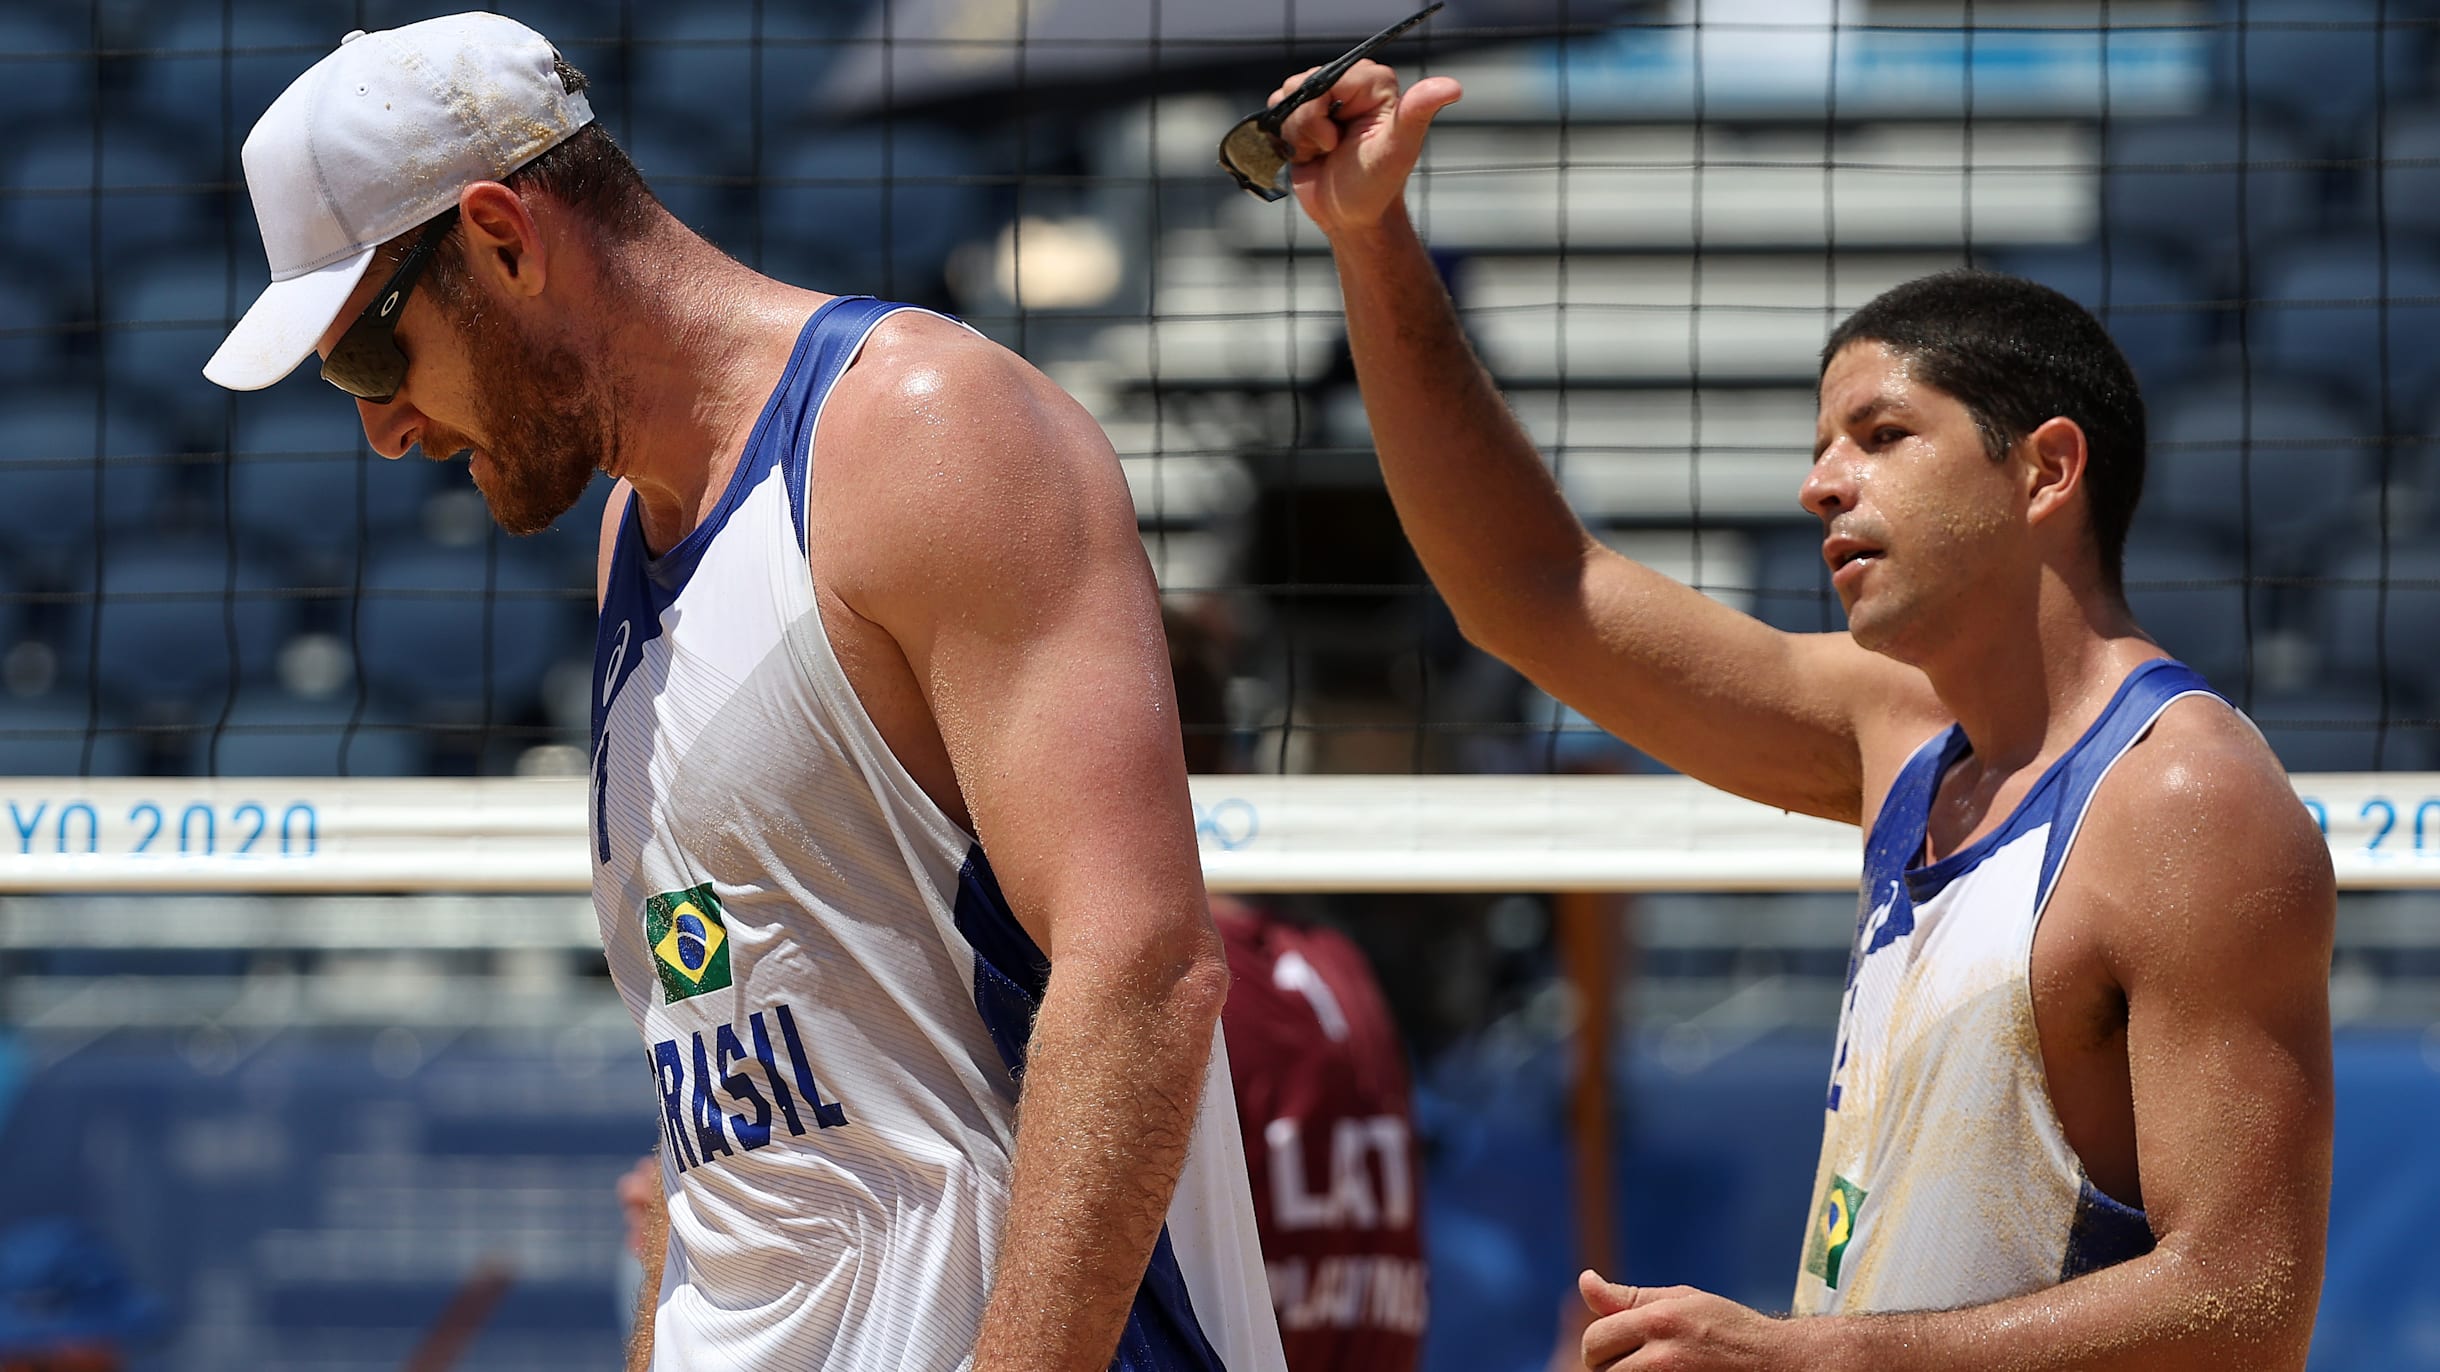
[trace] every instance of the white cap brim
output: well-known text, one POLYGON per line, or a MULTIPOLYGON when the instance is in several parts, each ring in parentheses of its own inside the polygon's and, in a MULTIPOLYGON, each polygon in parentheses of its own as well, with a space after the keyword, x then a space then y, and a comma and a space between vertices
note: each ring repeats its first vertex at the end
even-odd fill
POLYGON ((231 390, 259 390, 279 382, 310 354, 336 318, 379 249, 371 247, 323 268, 266 286, 202 370, 208 380, 231 390))

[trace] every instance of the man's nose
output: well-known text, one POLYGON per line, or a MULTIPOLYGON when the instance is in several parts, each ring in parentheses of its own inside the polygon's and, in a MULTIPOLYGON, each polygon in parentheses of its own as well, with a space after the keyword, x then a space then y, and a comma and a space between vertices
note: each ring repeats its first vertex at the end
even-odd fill
POLYGON ((357 399, 360 420, 368 441, 375 451, 388 460, 400 458, 413 446, 424 420, 412 404, 395 398, 385 404, 357 399))

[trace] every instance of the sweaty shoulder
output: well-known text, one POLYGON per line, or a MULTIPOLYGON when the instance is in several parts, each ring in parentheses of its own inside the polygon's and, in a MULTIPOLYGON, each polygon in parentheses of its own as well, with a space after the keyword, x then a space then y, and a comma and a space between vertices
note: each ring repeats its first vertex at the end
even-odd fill
POLYGON ((986 574, 998 562, 1035 572, 1116 544, 1140 560, 1133 506, 1115 455, 1098 425, 1080 404, 1013 352, 949 320, 907 311, 884 320, 834 387, 815 442, 812 509, 829 586, 863 611, 859 592, 880 583, 905 587, 895 574, 917 565, 940 569, 948 558, 986 574))
POLYGON ((2231 707, 2214 698, 2195 696, 2172 703, 2146 738, 2131 749, 2097 791, 2079 840, 2078 862, 2095 893, 2162 915, 2188 914, 2186 919, 2128 921, 2129 932, 2169 936, 2159 946, 2166 952, 2199 923, 2315 914, 2326 921, 2334 888, 2328 849, 2280 763, 2256 730, 2231 707))

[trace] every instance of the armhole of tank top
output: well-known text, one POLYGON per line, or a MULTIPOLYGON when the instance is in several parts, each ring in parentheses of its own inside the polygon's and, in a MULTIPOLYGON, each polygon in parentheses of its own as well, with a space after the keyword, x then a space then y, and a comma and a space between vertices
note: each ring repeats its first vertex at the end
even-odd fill
POLYGON ((873 317, 856 340, 854 349, 823 396, 807 432, 802 489, 798 492, 803 524, 797 531, 802 543, 802 566, 812 623, 809 648, 814 685, 850 733, 860 764, 886 781, 906 807, 926 827, 953 865, 980 844, 945 814, 891 750, 848 678, 831 641, 810 564, 816 455, 821 420, 838 383, 855 364, 873 334, 885 321, 904 311, 937 314, 914 306, 900 306, 873 317))
POLYGON ((2058 865, 2036 893, 2036 900, 2018 952, 2018 974, 2013 980, 2022 1011, 2033 1036, 2033 1060, 2042 1067, 2039 1084, 2041 1106, 2050 1129, 2073 1166, 2076 1181, 2110 1203, 2138 1214, 2145 1212, 2101 1190, 2093 1181, 2085 1162, 2067 1135, 2049 1087, 2047 1060, 2042 1051, 2038 1013, 2032 982, 2032 953, 2047 907, 2091 808, 2092 801, 2119 764, 2151 733, 2165 713, 2180 701, 2196 696, 2218 700, 2234 711, 2234 706, 2208 689, 2191 689, 2178 692, 2157 703, 2142 725, 2104 766, 2086 793, 2060 853, 2058 865))

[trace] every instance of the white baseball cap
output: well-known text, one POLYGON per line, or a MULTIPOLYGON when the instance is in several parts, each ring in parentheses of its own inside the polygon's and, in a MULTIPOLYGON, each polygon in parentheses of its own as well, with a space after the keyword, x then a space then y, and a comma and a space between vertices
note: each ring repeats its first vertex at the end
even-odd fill
POLYGON ((204 367, 205 377, 230 390, 259 390, 281 380, 312 352, 353 291, 380 245, 453 207, 467 184, 501 178, 593 121, 589 103, 550 43, 534 30, 498 14, 471 11, 377 32, 353 31, 286 89, 258 120, 242 148, 246 177, 271 269, 271 281, 204 367))

